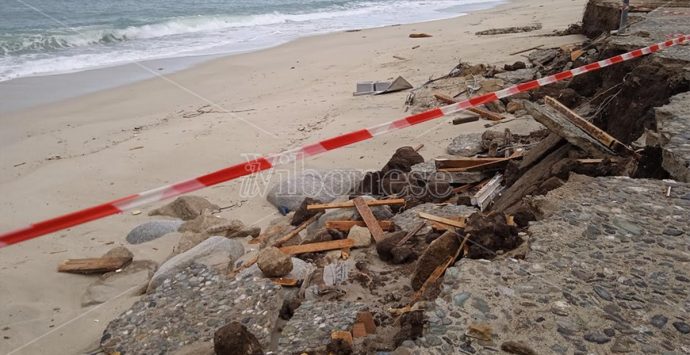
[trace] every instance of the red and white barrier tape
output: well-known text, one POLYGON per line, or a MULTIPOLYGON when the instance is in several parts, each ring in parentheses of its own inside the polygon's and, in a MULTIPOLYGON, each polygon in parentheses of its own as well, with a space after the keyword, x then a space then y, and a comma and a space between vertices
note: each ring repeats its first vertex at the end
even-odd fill
POLYGON ((359 130, 281 153, 271 155, 232 166, 192 179, 129 196, 113 201, 33 224, 23 228, 0 235, 0 248, 50 233, 156 202, 265 170, 303 158, 316 155, 414 125, 445 116, 463 110, 491 102, 520 93, 536 89, 543 86, 659 51, 685 42, 690 40, 689 35, 681 35, 675 38, 580 67, 535 80, 515 85, 505 89, 475 97, 456 103, 427 111, 366 129, 359 130))

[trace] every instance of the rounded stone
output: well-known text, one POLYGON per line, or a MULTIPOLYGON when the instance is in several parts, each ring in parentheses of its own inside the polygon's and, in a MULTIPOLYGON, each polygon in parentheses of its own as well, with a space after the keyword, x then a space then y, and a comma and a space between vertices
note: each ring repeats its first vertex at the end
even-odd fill
POLYGON ((288 274, 292 271, 293 266, 291 258, 289 255, 285 254, 275 247, 268 247, 260 252, 257 262, 259 268, 266 277, 282 277, 288 274))

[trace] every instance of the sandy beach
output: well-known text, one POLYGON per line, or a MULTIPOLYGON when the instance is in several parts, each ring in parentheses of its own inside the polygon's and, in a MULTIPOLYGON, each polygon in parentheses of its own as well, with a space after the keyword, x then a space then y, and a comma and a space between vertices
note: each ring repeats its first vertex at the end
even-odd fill
MULTIPOLYGON (((2 232, 120 197, 209 172, 254 156, 280 151, 404 116, 405 92, 386 95, 353 97, 356 81, 393 79, 400 74, 415 86, 446 73, 459 62, 502 64, 522 59, 508 54, 537 45, 549 47, 581 42, 582 36, 545 37, 555 30, 561 30, 582 18, 585 0, 515 0, 497 7, 453 19, 308 37, 267 50, 220 58, 176 73, 9 114, 0 115, 0 226, 2 232), (475 32, 493 28, 528 25, 539 22, 544 26, 537 32, 476 37, 475 32), (407 37, 412 32, 425 32, 434 37, 417 39, 407 37)), ((0 315, 0 353, 25 354, 76 354, 96 348, 105 325, 137 299, 125 295, 98 306, 81 308, 80 297, 93 277, 56 273, 56 266, 64 259, 98 256, 117 245, 125 245, 135 253, 135 259, 165 260, 176 240, 163 238, 139 245, 127 245, 125 237, 131 228, 150 219, 145 214, 151 206, 138 215, 117 215, 0 250, 0 292, 3 296, 0 315)), ((459 134, 484 130, 482 121, 454 127, 445 118, 341 149, 304 162, 308 168, 340 168, 379 169, 399 146, 425 144, 420 153, 427 159, 442 155, 451 139, 459 134)), ((262 197, 246 198, 239 195, 242 179, 197 192, 220 206, 232 206, 220 215, 262 227, 279 212, 262 197)), ((525 128, 520 120, 504 125, 517 132, 525 128)))

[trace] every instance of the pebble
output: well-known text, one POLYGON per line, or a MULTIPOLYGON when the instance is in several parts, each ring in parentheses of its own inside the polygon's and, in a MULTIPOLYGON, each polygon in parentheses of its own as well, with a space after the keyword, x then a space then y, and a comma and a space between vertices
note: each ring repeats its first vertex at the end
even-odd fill
POLYGON ((591 333, 587 333, 582 337, 587 341, 599 344, 603 344, 607 343, 611 340, 607 335, 597 332, 589 332, 591 333))
POLYGON ((690 332, 690 325, 686 324, 688 323, 677 321, 679 322, 676 322, 672 323, 675 329, 679 332, 683 334, 689 334, 690 332))
POLYGON ((655 315, 651 318, 650 323, 657 328, 661 329, 665 326, 668 320, 668 318, 660 314, 656 314, 658 315, 655 315))

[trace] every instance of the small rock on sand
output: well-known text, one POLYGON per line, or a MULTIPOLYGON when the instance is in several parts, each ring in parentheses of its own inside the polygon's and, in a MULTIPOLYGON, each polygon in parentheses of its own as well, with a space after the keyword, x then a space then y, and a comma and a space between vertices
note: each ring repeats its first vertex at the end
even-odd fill
POLYGON ((290 273, 293 267, 290 255, 285 254, 275 247, 268 247, 260 252, 257 262, 257 264, 265 276, 273 278, 276 277, 282 277, 290 273))
POLYGON ((371 245, 371 233, 367 227, 353 226, 350 230, 347 237, 348 239, 352 239, 354 242, 353 247, 358 248, 363 248, 367 247, 371 245))
POLYGON ((126 240, 131 244, 139 244, 157 239, 166 234, 177 231, 179 227, 184 223, 180 220, 158 220, 147 222, 136 227, 128 233, 126 240))
POLYGON ((111 272, 103 275, 89 285, 82 297, 81 301, 82 307, 103 303, 131 289, 131 295, 139 295, 145 291, 149 280, 154 273, 157 267, 155 262, 147 260, 143 261, 139 260, 133 262, 124 268, 119 272, 111 272))
POLYGON ((160 215, 173 217, 182 219, 183 220, 191 220, 201 215, 204 210, 208 210, 211 211, 220 209, 220 207, 199 196, 183 196, 160 208, 154 210, 149 213, 150 216, 160 215))
POLYGON ((214 335, 214 347, 216 355, 258 355, 263 354, 261 346, 257 339, 252 333, 247 330, 245 326, 238 322, 231 322, 217 330, 214 335))

